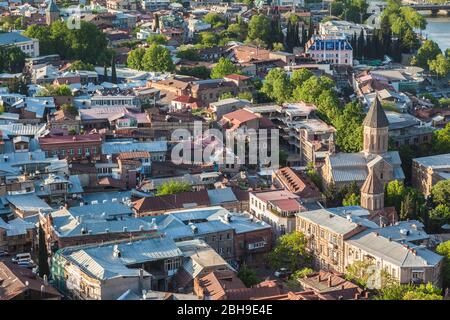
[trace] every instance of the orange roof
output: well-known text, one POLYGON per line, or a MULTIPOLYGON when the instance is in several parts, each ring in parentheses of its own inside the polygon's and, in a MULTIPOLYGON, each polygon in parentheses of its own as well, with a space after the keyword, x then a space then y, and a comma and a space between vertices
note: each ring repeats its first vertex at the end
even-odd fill
POLYGON ((146 151, 136 151, 132 152, 123 152, 118 154, 117 159, 122 159, 120 160, 128 159, 147 158, 151 157, 150 156, 150 153, 146 151))
POLYGON ((237 80, 246 80, 250 79, 250 77, 242 75, 236 74, 231 74, 224 77, 224 78, 228 79, 237 80))
POLYGON ((244 109, 241 109, 224 115, 223 118, 224 119, 231 122, 239 124, 259 118, 257 115, 251 112, 244 109))

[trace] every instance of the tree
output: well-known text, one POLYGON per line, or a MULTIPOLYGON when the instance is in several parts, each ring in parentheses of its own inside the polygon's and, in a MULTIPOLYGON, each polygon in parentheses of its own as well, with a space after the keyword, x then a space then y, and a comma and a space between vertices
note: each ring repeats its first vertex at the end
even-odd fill
POLYGON ((232 61, 224 57, 220 58, 218 63, 212 68, 211 73, 211 78, 213 79, 222 78, 227 75, 233 74, 239 72, 239 68, 231 62, 232 61))
POLYGON ((114 56, 112 57, 111 68, 111 82, 114 84, 118 83, 117 82, 117 74, 115 60, 114 56))
POLYGON ((316 103, 320 95, 323 91, 328 89, 332 89, 335 85, 334 81, 327 77, 323 76, 318 77, 314 76, 310 76, 306 81, 304 81, 302 85, 296 87, 293 92, 293 99, 296 101, 303 101, 307 103, 316 103))
POLYGON ((55 97, 58 96, 72 96, 72 92, 69 86, 65 84, 61 85, 48 85, 44 86, 44 88, 37 92, 36 96, 42 97, 49 96, 55 97))
POLYGON ((50 271, 48 263, 48 254, 45 239, 45 234, 41 224, 39 224, 38 237, 39 237, 38 242, 38 257, 39 275, 40 277, 44 277, 44 275, 48 277, 50 275, 50 271))
POLYGON ((55 43, 53 39, 52 40, 52 35, 48 26, 43 26, 35 24, 32 24, 25 30, 23 34, 30 38, 39 39, 39 51, 41 55, 45 55, 52 54, 56 52, 55 43))
POLYGON ((439 289, 435 287, 430 283, 426 284, 423 284, 416 286, 409 284, 394 284, 382 289, 380 293, 375 299, 378 300, 442 300, 443 298, 441 294, 439 289))
POLYGON ((345 105, 344 110, 334 119, 332 119, 332 125, 337 129, 336 136, 336 146, 341 150, 345 152, 356 152, 362 149, 363 135, 363 128, 362 123, 365 116, 362 105, 358 102, 354 101, 356 102, 351 102, 345 105))
POLYGON ((23 71, 25 60, 27 56, 20 48, 15 46, 9 47, 4 47, 0 46, 0 72, 3 71, 10 73, 20 73, 23 71))
POLYGON ((421 46, 418 50, 416 57, 417 65, 423 68, 428 69, 428 61, 436 59, 437 56, 442 53, 437 43, 431 40, 427 40, 423 42, 421 46))
POLYGON ((237 276, 244 284, 248 288, 253 286, 260 282, 255 272, 255 271, 250 268, 245 264, 243 264, 239 270, 237 274, 237 276))
POLYGON ((386 189, 385 196, 385 200, 386 206, 393 206, 396 208, 397 212, 400 212, 401 207, 401 203, 405 194, 405 188, 403 182, 402 182, 398 180, 393 180, 388 183, 386 189))
POLYGON ((300 285, 299 280, 304 278, 313 273, 314 273, 314 270, 310 268, 306 267, 302 269, 294 272, 293 272, 286 283, 287 286, 290 290, 295 291, 301 291, 302 289, 300 285))
POLYGON ((56 21, 50 26, 36 26, 32 25, 27 28, 24 33, 26 36, 39 39, 41 54, 59 54, 64 59, 74 59, 93 64, 102 63, 110 60, 110 52, 107 47, 108 43, 107 39, 104 33, 98 29, 96 25, 85 21, 81 21, 80 28, 76 29, 69 29, 66 23, 62 21, 56 21))
POLYGON ((438 77, 446 77, 450 72, 450 60, 447 58, 442 54, 438 54, 434 60, 428 60, 428 64, 429 68, 430 71, 435 73, 438 77))
POLYGON ((443 287, 447 289, 450 285, 450 241, 446 241, 438 245, 436 249, 436 252, 444 257, 444 265, 442 274, 443 276, 443 287))
POLYGON ((273 51, 284 51, 284 45, 281 43, 277 42, 275 43, 274 43, 272 47, 273 51))
POLYGON ((206 79, 210 78, 210 74, 211 72, 207 67, 203 66, 197 66, 195 67, 181 67, 178 72, 180 74, 184 75, 191 76, 202 79, 206 79))
POLYGON ((295 70, 292 72, 291 79, 292 86, 295 88, 301 85, 307 80, 313 76, 313 73, 309 70, 305 68, 302 68, 295 70))
POLYGON ((74 105, 70 104, 64 104, 61 106, 61 110, 72 115, 78 115, 78 110, 74 105))
POLYGON ((209 32, 201 32, 199 35, 198 43, 202 45, 200 46, 207 47, 212 47, 218 45, 219 39, 220 41, 219 36, 217 33, 209 32))
POLYGON ((344 207, 345 206, 356 206, 360 204, 360 195, 358 194, 352 193, 344 198, 342 203, 344 207))
POLYGON ((243 92, 242 92, 238 94, 238 98, 241 99, 247 100, 250 101, 253 99, 253 94, 251 92, 247 91, 243 92))
POLYGON ((146 42, 150 45, 154 44, 163 45, 167 44, 167 40, 165 36, 161 34, 152 34, 147 37, 146 42))
POLYGON ((174 65, 168 49, 162 46, 156 44, 152 44, 146 51, 142 59, 142 64, 143 70, 147 71, 162 72, 170 72, 174 71, 175 67, 174 65))
POLYGON ((443 222, 442 224, 450 220, 450 207, 446 205, 442 204, 439 204, 429 212, 429 217, 434 220, 438 220, 443 222))
POLYGON ((77 71, 81 70, 86 71, 95 71, 94 65, 93 65, 89 63, 84 63, 83 61, 77 60, 73 62, 72 62, 69 68, 70 71, 77 71))
POLYGON ((450 206, 450 180, 443 180, 438 182, 432 187, 431 194, 435 203, 450 206))
POLYGON ((279 68, 274 68, 276 69, 271 69, 265 78, 261 90, 266 96, 278 103, 283 103, 291 99, 292 91, 291 83, 288 75, 284 70, 279 68))
POLYGON ((270 32, 271 28, 271 22, 269 18, 268 19, 265 15, 259 14, 261 15, 253 15, 249 22, 248 27, 248 32, 247 39, 248 41, 252 41, 256 39, 259 39, 265 42, 266 44, 269 43, 270 32))
POLYGON ((448 123, 443 129, 434 131, 433 137, 432 140, 432 146, 435 153, 438 154, 450 153, 450 123, 448 123))
POLYGON ((201 59, 200 55, 198 53, 197 49, 196 49, 192 47, 188 47, 186 48, 180 48, 176 55, 178 58, 183 59, 194 61, 200 61, 201 59))
POLYGON ((143 70, 143 68, 142 61, 145 54, 145 49, 143 48, 139 48, 132 50, 128 55, 127 62, 127 66, 130 68, 138 70, 143 70))
POLYGON ((308 266, 311 260, 309 253, 307 251, 307 240, 304 234, 300 232, 296 231, 295 232, 288 234, 283 235, 277 239, 276 244, 274 248, 269 254, 269 263, 275 268, 286 267, 293 271, 298 270, 306 266, 308 266))
POLYGON ((183 182, 173 181, 175 180, 171 180, 169 181, 164 183, 158 188, 157 192, 157 196, 167 195, 174 194, 191 191, 191 185, 187 183, 183 182))
POLYGON ((309 162, 307 165, 307 170, 306 172, 308 176, 318 189, 322 191, 323 189, 323 185, 321 176, 316 169, 313 162, 309 162))
POLYGON ((222 16, 217 13, 213 12, 208 12, 203 18, 203 22, 210 24, 213 28, 217 28, 222 26, 225 24, 225 20, 222 16))

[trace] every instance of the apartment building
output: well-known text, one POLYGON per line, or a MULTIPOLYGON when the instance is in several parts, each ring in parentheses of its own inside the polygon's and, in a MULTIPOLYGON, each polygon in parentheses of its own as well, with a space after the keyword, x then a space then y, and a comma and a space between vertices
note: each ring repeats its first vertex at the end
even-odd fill
POLYGON ((416 158, 412 160, 412 185, 416 188, 420 190, 425 196, 430 196, 432 188, 437 182, 450 179, 450 154, 439 154, 441 155, 430 156, 426 157, 416 158))
POLYGON ((339 272, 344 272, 346 268, 345 257, 345 246, 344 242, 352 236, 364 230, 366 227, 358 224, 344 217, 336 215, 325 209, 296 213, 296 230, 305 234, 308 240, 308 249, 313 257, 315 266, 319 269, 332 270, 339 272))
POLYGON ((27 55, 32 58, 39 57, 39 41, 36 39, 31 39, 23 35, 18 32, 6 32, 4 33, 0 33, 0 46, 14 46, 19 48, 27 55))
POLYGON ((296 223, 295 214, 307 210, 301 203, 301 200, 299 196, 285 190, 269 190, 271 191, 251 192, 249 193, 250 197, 250 212, 251 214, 272 226, 274 234, 276 237, 286 233, 290 233, 296 230, 296 223))

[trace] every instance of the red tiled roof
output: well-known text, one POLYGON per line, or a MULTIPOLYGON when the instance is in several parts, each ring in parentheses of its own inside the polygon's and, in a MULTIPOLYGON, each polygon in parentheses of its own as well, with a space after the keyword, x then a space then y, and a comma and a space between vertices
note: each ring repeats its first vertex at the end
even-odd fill
POLYGON ((256 114, 251 112, 244 109, 240 109, 224 115, 223 114, 223 119, 227 120, 234 123, 244 123, 251 120, 257 119, 259 118, 256 114))
POLYGON ((276 171, 275 175, 289 191, 294 193, 298 195, 302 198, 318 198, 322 195, 316 185, 312 182, 310 178, 304 174, 298 171, 295 171, 287 166, 276 171))
POLYGON ((29 269, 18 266, 6 261, 0 261, 0 300, 10 300, 28 290, 34 291, 40 293, 41 291, 41 286, 45 287, 43 299, 50 298, 62 298, 61 294, 54 288, 50 285, 45 285, 43 280, 37 276, 29 269))
POLYGON ((172 101, 184 103, 193 103, 197 101, 196 99, 190 96, 186 95, 182 95, 172 100, 172 101))
POLYGON ((250 77, 238 74, 229 74, 231 75, 227 75, 223 78, 227 79, 238 80, 238 81, 240 80, 241 81, 250 79, 250 77))

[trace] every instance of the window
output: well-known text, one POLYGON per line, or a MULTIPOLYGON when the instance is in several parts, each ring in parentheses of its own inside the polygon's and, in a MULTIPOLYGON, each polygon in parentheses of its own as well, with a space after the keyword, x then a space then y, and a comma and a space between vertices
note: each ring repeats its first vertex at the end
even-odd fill
POLYGON ((72 148, 69 149, 69 154, 72 155, 74 154, 74 149, 72 148))
POLYGON ((82 155, 82 148, 78 148, 78 155, 82 155))
POLYGON ((167 271, 171 270, 175 270, 179 268, 181 265, 181 259, 167 259, 165 262, 165 270, 167 271))

